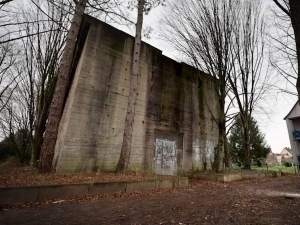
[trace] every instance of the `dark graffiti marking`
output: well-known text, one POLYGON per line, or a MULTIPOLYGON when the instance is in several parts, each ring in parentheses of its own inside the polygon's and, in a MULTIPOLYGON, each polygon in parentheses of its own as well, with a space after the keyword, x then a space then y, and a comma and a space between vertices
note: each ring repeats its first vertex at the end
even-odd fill
POLYGON ((175 152, 175 145, 173 142, 163 141, 157 141, 156 144, 156 156, 155 161, 156 159, 157 164, 161 164, 162 168, 165 169, 170 169, 170 163, 174 162, 176 158, 174 154, 175 152))

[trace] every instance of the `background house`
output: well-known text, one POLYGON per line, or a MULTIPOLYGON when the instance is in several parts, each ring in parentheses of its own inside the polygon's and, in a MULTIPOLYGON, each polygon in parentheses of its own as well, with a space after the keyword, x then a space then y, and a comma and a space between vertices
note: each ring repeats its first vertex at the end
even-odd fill
POLYGON ((283 149, 279 154, 277 153, 270 152, 267 156, 265 160, 265 163, 269 164, 267 165, 277 166, 284 165, 285 162, 289 162, 292 163, 293 161, 293 156, 290 148, 287 147, 283 149))
MULTIPOLYGON (((300 165, 300 110, 299 101, 297 101, 291 110, 284 119, 286 120, 287 127, 290 141, 291 147, 291 153, 293 157, 293 161, 296 165, 300 165)), ((284 153, 288 154, 287 152, 284 153)))
POLYGON ((281 154, 280 152, 282 162, 293 162, 293 157, 292 153, 291 148, 285 147, 281 152, 281 154))
POLYGON ((267 155, 267 156, 265 160, 265 164, 266 163, 269 165, 274 166, 281 165, 281 157, 276 156, 278 155, 278 154, 271 152, 267 155))

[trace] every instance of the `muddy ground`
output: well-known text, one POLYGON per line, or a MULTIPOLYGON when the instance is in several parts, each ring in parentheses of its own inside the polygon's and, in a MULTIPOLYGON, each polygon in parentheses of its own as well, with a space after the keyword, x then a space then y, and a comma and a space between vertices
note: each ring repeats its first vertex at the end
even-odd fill
POLYGON ((273 224, 300 224, 300 198, 290 199, 284 197, 284 193, 295 193, 300 194, 300 176, 284 176, 284 177, 245 181, 228 184, 224 184, 213 182, 207 182, 196 180, 191 180, 188 188, 182 189, 174 189, 159 191, 138 192, 130 194, 118 193, 118 194, 98 196, 89 196, 78 198, 69 199, 61 201, 52 201, 14 205, 2 205, 3 209, 0 212, 0 224, 44 224, 42 225, 51 224, 264 224, 268 225, 273 224))

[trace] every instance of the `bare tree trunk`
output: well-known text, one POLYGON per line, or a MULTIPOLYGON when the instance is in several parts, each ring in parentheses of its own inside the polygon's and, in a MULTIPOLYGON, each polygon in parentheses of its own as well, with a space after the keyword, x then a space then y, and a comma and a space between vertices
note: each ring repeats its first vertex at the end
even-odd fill
POLYGON ((67 88, 69 83, 70 77, 70 72, 73 56, 75 50, 77 37, 87 1, 88 0, 80 0, 77 4, 68 35, 61 63, 58 74, 57 82, 52 101, 50 107, 48 119, 46 127, 45 134, 40 157, 39 168, 39 172, 45 173, 51 171, 52 164, 54 153, 58 130, 61 117, 63 110, 64 103, 66 96, 67 88))
POLYGON ((249 134, 249 125, 248 118, 244 118, 246 119, 243 119, 242 118, 243 124, 244 122, 243 126, 244 144, 245 158, 245 162, 244 169, 249 170, 251 169, 251 162, 250 151, 249 134), (243 121, 243 120, 247 120, 245 121, 243 121))
POLYGON ((217 167, 217 171, 218 173, 222 173, 223 171, 223 167, 225 166, 223 166, 224 150, 224 138, 221 128, 219 131, 218 148, 218 156, 217 167))
POLYGON ((217 168, 216 168, 218 173, 222 173, 224 169, 224 149, 226 133, 226 125, 225 121, 224 108, 222 109, 224 110, 220 109, 220 119, 218 127, 219 129, 218 149, 218 155, 217 160, 218 158, 217 164, 217 168))
POLYGON ((136 33, 134 46, 133 59, 131 79, 130 87, 130 91, 128 101, 127 111, 124 130, 122 147, 118 164, 116 169, 116 173, 124 173, 127 168, 129 163, 131 147, 134 121, 135 112, 136 96, 137 82, 139 73, 140 59, 141 38, 141 34, 143 21, 143 14, 144 0, 138 0, 138 11, 136 29, 136 33))
POLYGON ((224 145, 224 158, 225 168, 231 168, 231 162, 230 149, 228 147, 228 141, 227 136, 226 134, 224 145))

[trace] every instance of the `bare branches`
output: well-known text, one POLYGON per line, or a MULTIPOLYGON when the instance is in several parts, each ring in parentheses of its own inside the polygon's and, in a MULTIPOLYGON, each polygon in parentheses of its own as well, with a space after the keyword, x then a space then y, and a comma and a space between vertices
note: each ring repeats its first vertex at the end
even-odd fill
POLYGON ((96 13, 96 15, 102 14, 101 17, 105 16, 104 17, 106 22, 107 18, 107 17, 113 21, 118 23, 120 22, 119 19, 123 20, 131 24, 135 24, 135 22, 133 20, 129 19, 128 15, 123 12, 125 11, 120 8, 121 4, 119 1, 114 0, 113 3, 111 0, 108 0, 104 1, 90 1, 87 3, 91 10, 92 9, 95 11, 90 11, 91 14, 96 13))
MULTIPOLYGON (((233 41, 233 29, 236 24, 236 5, 239 1, 226 1, 210 0, 198 1, 194 0, 189 2, 181 1, 171 4, 170 10, 167 14, 163 21, 164 26, 162 27, 163 37, 178 51, 186 56, 190 62, 199 69, 212 76, 214 85, 213 84, 214 93, 217 95, 219 112, 217 113, 210 110, 212 116, 214 117, 219 129, 218 172, 222 171, 223 163, 223 154, 226 132, 226 118, 225 113, 229 112, 226 106, 226 98, 230 90, 228 83, 228 77, 233 69, 233 60, 231 48, 233 41)), ((205 105, 209 108, 211 106, 207 98, 205 105)), ((233 105, 232 101, 227 105, 233 105)))
POLYGON ((16 47, 15 47, 11 44, 6 44, 4 45, 0 45, 0 112, 4 109, 10 99, 11 96, 13 91, 17 86, 19 79, 18 74, 19 76, 19 71, 15 69, 14 64, 17 63, 17 57, 19 53, 19 52, 16 47))
POLYGON ((295 36, 295 31, 292 25, 291 14, 288 15, 282 8, 283 7, 291 13, 290 8, 289 1, 283 0, 282 3, 278 3, 276 8, 272 9, 271 8, 273 15, 272 19, 274 20, 273 24, 276 29, 276 32, 272 31, 272 33, 268 35, 268 41, 270 46, 269 57, 270 64, 281 80, 283 79, 287 82, 280 82, 282 83, 274 86, 278 88, 276 89, 282 91, 285 93, 293 93, 292 88, 296 87, 296 83, 298 79, 298 61, 295 36), (280 8, 278 4, 283 5, 280 8))
POLYGON ((290 17, 291 17, 291 15, 290 11, 288 7, 289 5, 288 6, 288 1, 286 0, 284 0, 285 8, 281 3, 280 4, 278 0, 273 0, 273 1, 284 13, 290 17))
POLYGON ((180 52, 186 55, 189 60, 199 69, 213 76, 215 84, 214 87, 219 99, 219 104, 220 114, 216 115, 220 132, 219 135, 227 135, 221 130, 225 130, 225 124, 231 125, 237 115, 236 111, 243 115, 245 128, 244 133, 248 132, 247 118, 251 117, 252 113, 262 99, 268 89, 268 77, 262 69, 264 54, 264 25, 260 8, 261 6, 260 1, 241 0, 225 1, 212 0, 198 1, 194 1, 174 3, 168 16, 164 17, 163 37, 171 43, 180 52), (238 107, 233 113, 231 106, 238 107))

